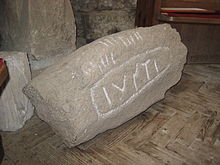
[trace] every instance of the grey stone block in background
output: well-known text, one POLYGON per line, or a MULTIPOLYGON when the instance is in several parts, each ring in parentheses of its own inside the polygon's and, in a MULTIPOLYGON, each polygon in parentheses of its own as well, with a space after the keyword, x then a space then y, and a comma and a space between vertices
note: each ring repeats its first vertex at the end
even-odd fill
POLYGON ((0 130, 5 131, 15 131, 22 127, 25 123, 33 114, 33 107, 30 102, 28 98, 23 94, 22 90, 25 85, 31 80, 31 77, 29 65, 26 53, 16 52, 0 52, 0 57, 3 58, 6 62, 9 73, 9 80, 7 83, 0 96, 0 130))
POLYGON ((24 91, 29 97, 36 108, 39 117, 48 123, 58 134, 62 136, 66 144, 70 147, 75 146, 92 138, 98 134, 107 130, 118 126, 142 112, 150 106, 163 98, 165 93, 168 89, 179 81, 186 58, 187 49, 181 42, 179 34, 167 24, 146 28, 139 28, 118 33, 101 38, 87 45, 80 48, 76 51, 56 64, 48 68, 38 76, 34 78, 24 91))
POLYGON ((32 56, 31 61, 34 69, 39 69, 53 63, 57 57, 61 56, 75 50, 75 40, 76 32, 75 21, 73 13, 71 4, 69 0, 2 0, 0 3, 0 14, 4 17, 0 17, 0 24, 1 46, 1 50, 13 51, 15 50, 25 52, 32 56))

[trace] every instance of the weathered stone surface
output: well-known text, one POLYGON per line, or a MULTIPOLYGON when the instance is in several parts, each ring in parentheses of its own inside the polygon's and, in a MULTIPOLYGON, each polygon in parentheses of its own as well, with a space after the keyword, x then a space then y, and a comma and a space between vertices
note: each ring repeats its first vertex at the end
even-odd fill
POLYGON ((108 35, 121 31, 134 28, 136 4, 136 0, 71 0, 75 15, 76 22, 77 26, 77 48, 98 38, 108 35))
POLYGON ((0 52, 0 57, 5 58, 9 73, 9 80, 2 92, 0 96, 0 130, 5 131, 14 131, 22 127, 28 119, 32 116, 33 112, 33 107, 30 102, 28 98, 23 94, 22 90, 25 85, 31 80, 31 77, 29 65, 27 58, 27 54, 26 53, 16 52, 0 52))
POLYGON ((167 24, 146 28, 139 28, 122 32, 104 37, 82 47, 59 63, 45 70, 30 83, 25 89, 25 93, 29 96, 36 108, 39 117, 50 124, 54 130, 62 136, 68 146, 74 146, 79 144, 92 138, 103 131, 116 127, 137 115, 148 108, 150 106, 164 97, 164 92, 179 81, 186 58, 187 51, 185 46, 181 43, 179 34, 167 24))
POLYGON ((87 29, 85 37, 87 41, 92 41, 101 37, 112 34, 118 32, 134 28, 135 18, 135 12, 128 12, 130 13, 123 11, 103 11, 99 12, 94 12, 86 13, 82 14, 83 19, 85 24, 85 29, 87 29))
POLYGON ((31 47, 31 53, 38 58, 41 58, 41 56, 52 56, 60 54, 65 52, 70 49, 75 49, 75 32, 76 30, 74 17, 70 1, 68 0, 55 0, 51 1, 45 0, 36 0, 38 1, 29 0, 30 34, 32 38, 31 47))
POLYGON ((28 16, 28 10, 26 2, 26 0, 1 0, 0 3, 0 15, 1 13, 0 21, 0 25, 1 45, 1 50, 15 50, 19 51, 28 52, 30 49, 29 43, 30 39, 28 21, 29 23, 28 16))
POLYGON ((127 9, 131 9, 131 8, 135 9, 136 7, 137 0, 71 0, 72 3, 76 10, 88 11, 97 10, 105 10, 120 9, 124 10, 127 9))
POLYGON ((2 38, 2 50, 14 50, 18 51, 27 52, 31 55, 37 60, 45 59, 54 57, 75 50, 75 38, 76 32, 75 21, 73 13, 71 4, 69 0, 54 0, 50 1, 46 0, 2 0, 0 3, 1 9, 0 13, 5 16, 0 18, 0 31, 2 38))

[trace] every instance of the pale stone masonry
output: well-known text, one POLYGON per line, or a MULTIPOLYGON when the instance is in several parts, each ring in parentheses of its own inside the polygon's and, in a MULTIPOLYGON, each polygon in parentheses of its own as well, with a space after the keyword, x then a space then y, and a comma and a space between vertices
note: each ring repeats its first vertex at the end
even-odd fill
POLYGON ((92 138, 98 134, 107 130, 118 126, 142 112, 150 106, 163 98, 166 91, 180 80, 183 67, 186 60, 187 49, 181 42, 179 34, 167 24, 144 28, 138 28, 121 32, 101 38, 87 45, 82 47, 55 65, 47 69, 34 79, 24 90, 36 108, 39 117, 48 123, 58 134, 62 136, 66 144, 70 147, 75 146, 92 138))
POLYGON ((27 52, 30 57, 31 66, 33 70, 40 69, 46 67, 50 65, 55 61, 64 55, 75 50, 76 31, 75 20, 70 0, 2 0, 0 3, 0 14, 3 15, 0 19, 0 49, 6 51, 16 51, 27 52))
POLYGON ((0 56, 2 59, 3 57, 6 62, 9 74, 9 80, 5 86, 5 87, 0 95, 0 130, 5 131, 15 131, 21 128, 22 128, 25 123, 33 114, 33 107, 31 104, 29 99, 24 95, 22 91, 24 86, 31 80, 31 75, 30 71, 29 64, 26 53, 18 52, 0 52, 0 56))

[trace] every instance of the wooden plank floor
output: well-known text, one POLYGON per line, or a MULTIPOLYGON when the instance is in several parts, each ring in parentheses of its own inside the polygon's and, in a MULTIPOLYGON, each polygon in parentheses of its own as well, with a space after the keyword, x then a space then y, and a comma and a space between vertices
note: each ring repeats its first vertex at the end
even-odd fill
POLYGON ((65 147, 61 140, 51 129, 48 125, 35 116, 26 124, 24 128, 16 132, 10 133, 2 133, 4 146, 6 155, 2 165, 97 165, 220 165, 220 65, 186 65, 183 76, 180 82, 174 87, 167 92, 165 99, 154 105, 146 111, 119 127, 99 135, 92 140, 78 147, 70 149, 65 147))

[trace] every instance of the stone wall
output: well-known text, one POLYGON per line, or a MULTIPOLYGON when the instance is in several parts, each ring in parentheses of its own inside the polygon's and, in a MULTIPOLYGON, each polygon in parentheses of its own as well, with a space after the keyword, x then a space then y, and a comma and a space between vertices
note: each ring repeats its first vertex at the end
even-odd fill
POLYGON ((76 19, 77 31, 77 48, 96 39, 116 32, 129 29, 134 28, 135 18, 136 0, 71 0, 75 15, 76 19))

